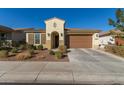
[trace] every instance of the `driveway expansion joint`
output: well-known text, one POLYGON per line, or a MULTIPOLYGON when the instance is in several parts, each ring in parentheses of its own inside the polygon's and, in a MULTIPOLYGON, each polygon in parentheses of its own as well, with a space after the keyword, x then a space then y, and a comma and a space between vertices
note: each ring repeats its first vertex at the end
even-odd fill
POLYGON ((9 72, 13 71, 14 70, 23 64, 25 63, 20 63, 22 64, 19 64, 8 71, 7 71, 1 75, 0 74, 0 78, 9 72))

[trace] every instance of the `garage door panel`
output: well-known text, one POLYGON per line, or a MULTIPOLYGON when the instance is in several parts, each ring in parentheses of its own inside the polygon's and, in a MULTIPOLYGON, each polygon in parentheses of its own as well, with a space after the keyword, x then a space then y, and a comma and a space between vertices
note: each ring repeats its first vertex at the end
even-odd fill
POLYGON ((92 48, 92 35, 70 35, 69 38, 69 47, 72 48, 92 48))

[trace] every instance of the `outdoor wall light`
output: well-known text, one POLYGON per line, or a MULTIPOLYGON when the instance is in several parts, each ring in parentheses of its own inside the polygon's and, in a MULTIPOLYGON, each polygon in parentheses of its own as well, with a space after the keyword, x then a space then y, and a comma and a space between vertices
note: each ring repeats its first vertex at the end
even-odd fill
POLYGON ((61 33, 61 36, 63 36, 63 33, 61 33))
POLYGON ((50 33, 46 34, 49 36, 50 36, 50 33))

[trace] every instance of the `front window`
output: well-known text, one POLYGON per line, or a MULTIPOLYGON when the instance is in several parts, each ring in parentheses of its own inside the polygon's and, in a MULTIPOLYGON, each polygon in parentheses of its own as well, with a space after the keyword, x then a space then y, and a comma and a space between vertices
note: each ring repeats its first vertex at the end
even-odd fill
POLYGON ((6 34, 5 33, 1 33, 0 36, 0 40, 6 40, 6 34))
POLYGON ((40 44, 40 33, 35 33, 35 44, 40 44))

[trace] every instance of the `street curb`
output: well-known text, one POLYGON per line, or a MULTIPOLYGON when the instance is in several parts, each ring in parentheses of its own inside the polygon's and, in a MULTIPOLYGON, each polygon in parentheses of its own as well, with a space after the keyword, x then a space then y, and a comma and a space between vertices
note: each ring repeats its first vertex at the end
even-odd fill
POLYGON ((112 57, 118 59, 122 61, 124 61, 124 58, 121 57, 116 55, 112 54, 111 53, 100 50, 96 49, 91 49, 96 51, 104 54, 112 57))

